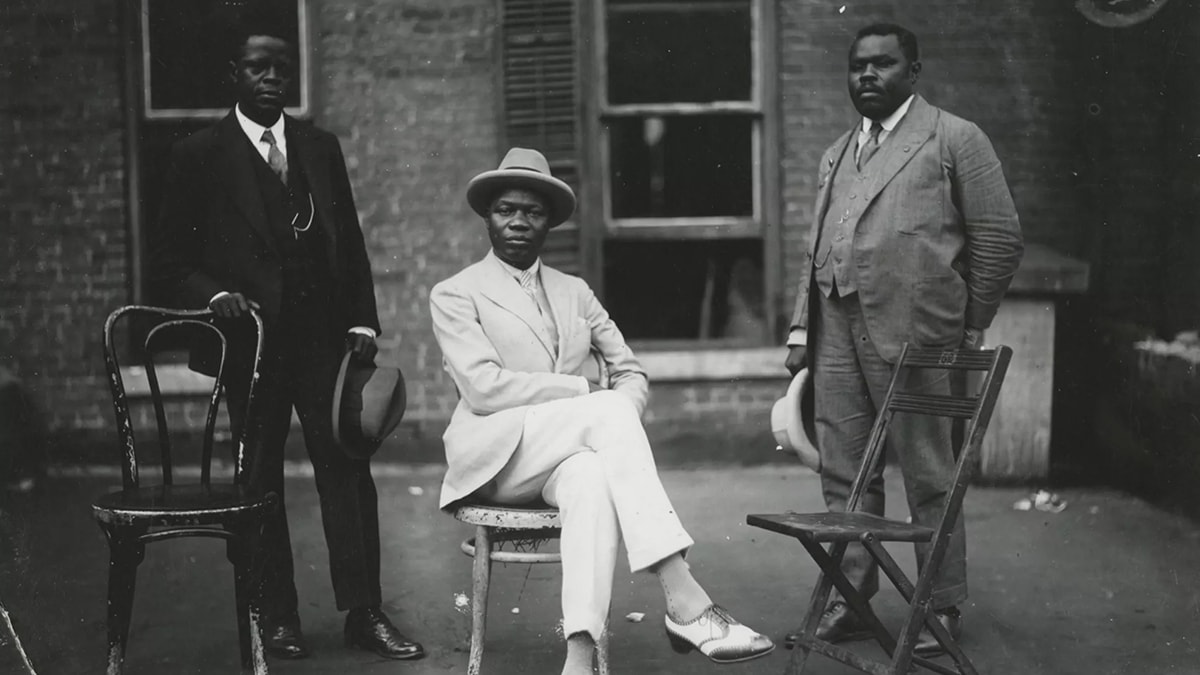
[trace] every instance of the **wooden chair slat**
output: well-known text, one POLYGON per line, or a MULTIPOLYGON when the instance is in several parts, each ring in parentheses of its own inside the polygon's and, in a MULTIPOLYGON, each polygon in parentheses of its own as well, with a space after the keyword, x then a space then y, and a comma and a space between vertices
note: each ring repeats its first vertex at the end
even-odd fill
POLYGON ((886 408, 895 412, 905 412, 926 415, 968 419, 975 415, 978 407, 978 400, 973 397, 965 398, 961 397, 925 394, 917 394, 896 392, 886 408))
POLYGON ((829 512, 825 513, 799 514, 795 513, 750 515, 746 517, 748 524, 790 536, 824 543, 836 541, 859 541, 864 534, 871 533, 883 541, 926 542, 932 539, 934 529, 860 512, 829 512))

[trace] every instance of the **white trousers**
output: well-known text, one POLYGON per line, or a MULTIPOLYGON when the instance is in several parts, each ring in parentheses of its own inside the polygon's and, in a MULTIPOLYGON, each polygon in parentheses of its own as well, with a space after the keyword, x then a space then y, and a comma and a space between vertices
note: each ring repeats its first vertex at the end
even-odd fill
POLYGON ((561 522, 563 636, 585 631, 599 641, 608 614, 618 545, 624 539, 631 571, 638 572, 695 543, 683 528, 659 480, 649 443, 634 405, 625 395, 610 390, 531 406, 525 418, 522 440, 510 460, 493 481, 479 491, 480 497, 499 504, 518 505, 540 498, 559 509, 561 522))

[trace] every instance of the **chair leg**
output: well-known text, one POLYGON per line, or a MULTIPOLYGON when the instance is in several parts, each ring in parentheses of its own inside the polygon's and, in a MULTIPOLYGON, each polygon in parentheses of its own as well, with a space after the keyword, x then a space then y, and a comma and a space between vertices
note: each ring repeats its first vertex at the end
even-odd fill
MULTIPOLYGON (((804 639, 813 637, 821 616, 832 592, 832 582, 826 573, 819 574, 817 585, 813 589, 804 623, 799 630, 800 638, 794 646, 784 675, 798 675, 802 673, 811 652, 804 639)), ((838 544, 833 547, 831 553, 834 559, 840 563, 841 558, 846 548, 844 544, 838 544)))
POLYGON ((260 597, 260 585, 261 579, 255 554, 259 549, 258 542, 261 525, 239 525, 228 528, 234 536, 227 541, 227 556, 235 570, 235 602, 238 626, 239 650, 242 669, 260 675, 265 675, 267 668, 262 631, 260 597))
POLYGON ((140 530, 106 525, 101 526, 108 540, 110 552, 107 611, 108 645, 106 675, 120 675, 123 669, 136 581, 137 567, 144 558, 144 543, 139 539, 140 530))
POLYGON ((609 662, 608 658, 610 633, 609 628, 609 621, 607 618, 605 623, 595 650, 597 667, 599 675, 609 675, 609 662))
POLYGON ((486 628, 486 619, 489 583, 490 579, 492 538, 488 527, 480 525, 476 529, 473 569, 472 602, 472 629, 468 669, 468 675, 479 675, 481 666, 486 628))

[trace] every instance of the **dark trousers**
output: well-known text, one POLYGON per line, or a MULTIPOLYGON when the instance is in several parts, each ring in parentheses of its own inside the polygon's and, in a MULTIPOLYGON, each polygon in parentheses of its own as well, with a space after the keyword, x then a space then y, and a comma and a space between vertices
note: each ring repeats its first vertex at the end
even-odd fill
MULTIPOLYGON (((845 511, 852 484, 864 457, 868 438, 891 378, 893 366, 880 356, 869 336, 857 294, 826 299, 815 287, 811 296, 816 302, 815 329, 810 332, 810 347, 813 351, 814 402, 817 437, 822 463, 821 479, 825 501, 830 511, 845 511)), ((898 413, 892 420, 887 439, 887 454, 899 461, 913 523, 935 528, 942 517, 945 499, 952 487, 955 462, 949 419, 898 413)), ((930 600, 935 610, 962 603, 967 596, 965 534, 960 514, 930 600)), ((854 543, 847 548, 842 568, 851 583, 869 598, 878 590, 878 566, 863 546, 854 543)), ((899 382, 900 387, 931 393, 950 394, 950 378, 942 371, 910 371, 908 378, 899 382)), ((882 460, 871 477, 858 510, 883 516, 885 503, 882 460)), ((916 544, 917 566, 922 566, 931 545, 916 544)))
MULTIPOLYGON (((260 453, 257 480, 262 490, 276 492, 283 505, 285 483, 283 473, 284 448, 291 424, 293 407, 299 418, 316 481, 337 609, 343 610, 380 604, 380 545, 376 491, 367 460, 351 460, 334 442, 331 417, 333 386, 344 347, 341 337, 330 331, 330 305, 320 294, 295 294, 286 300, 277 323, 268 326, 254 413, 260 423, 259 440, 251 450, 260 453)), ((281 509, 264 530, 264 553, 263 604, 267 618, 281 618, 297 611, 297 603, 290 536, 285 509, 281 509)), ((227 392, 235 430, 241 428, 246 392, 232 388, 227 392)))

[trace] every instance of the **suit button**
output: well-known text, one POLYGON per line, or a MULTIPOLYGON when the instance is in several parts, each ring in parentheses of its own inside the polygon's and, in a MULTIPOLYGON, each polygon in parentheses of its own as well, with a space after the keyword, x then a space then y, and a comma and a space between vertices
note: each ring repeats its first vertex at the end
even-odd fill
POLYGON ((856 194, 853 193, 849 195, 849 199, 853 200, 856 199, 856 194))

